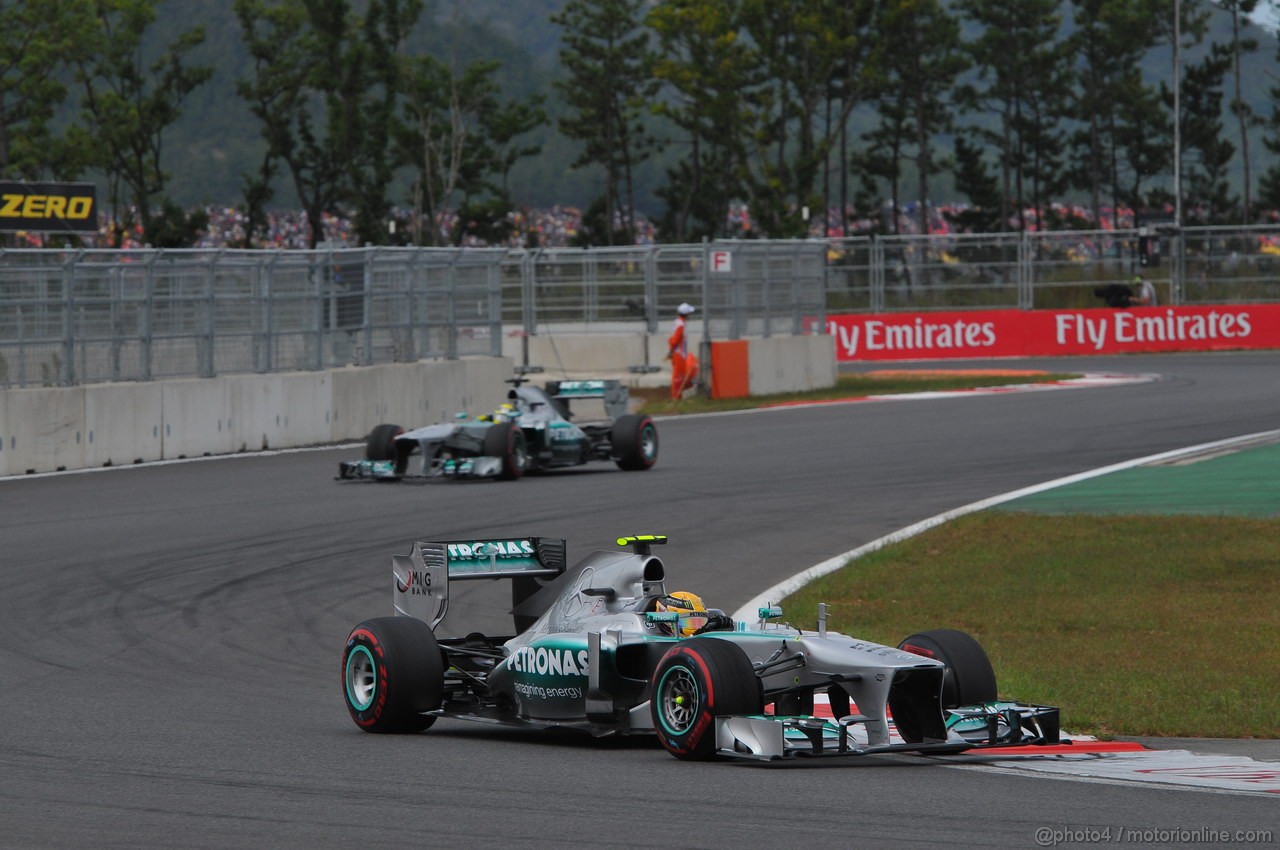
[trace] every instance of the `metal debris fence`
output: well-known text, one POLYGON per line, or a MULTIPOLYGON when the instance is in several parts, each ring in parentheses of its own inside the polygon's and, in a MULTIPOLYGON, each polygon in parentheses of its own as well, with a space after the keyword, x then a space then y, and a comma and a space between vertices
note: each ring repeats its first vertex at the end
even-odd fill
POLYGON ((714 340, 817 332, 828 313, 1098 307, 1094 289, 1142 273, 1156 285, 1160 304, 1271 302, 1280 300, 1280 226, 1246 228, 1188 228, 1176 233, 1138 230, 863 237, 794 241, 721 241, 696 244, 541 250, 392 248, 334 249, 309 251, 167 250, 0 250, 0 387, 56 386, 325 368, 469 356, 500 356, 508 334, 659 332, 683 300, 699 305, 703 333, 714 340))

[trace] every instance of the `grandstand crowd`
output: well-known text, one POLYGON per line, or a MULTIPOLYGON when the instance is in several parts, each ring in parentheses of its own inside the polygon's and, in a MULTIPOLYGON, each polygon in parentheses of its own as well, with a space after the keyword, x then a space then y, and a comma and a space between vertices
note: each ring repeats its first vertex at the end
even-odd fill
MULTIPOLYGON (((548 208, 524 208, 509 213, 509 236, 498 246, 468 235, 460 240, 462 247, 557 248, 573 246, 582 224, 582 211, 575 206, 555 206, 548 208)), ((920 224, 915 203, 904 204, 898 211, 898 228, 893 229, 891 208, 886 206, 876 219, 851 211, 843 221, 838 208, 830 209, 825 218, 820 213, 810 219, 809 234, 811 238, 854 236, 875 232, 920 233, 920 224)), ((206 206, 208 224, 192 247, 200 249, 237 248, 245 244, 247 217, 241 208, 226 206, 206 206)), ((305 213, 299 210, 277 210, 269 212, 266 230, 254 242, 254 247, 269 249, 306 249, 310 243, 310 230, 305 213)), ((325 233, 319 243, 336 247, 358 247, 351 219, 339 214, 325 213, 323 217, 325 233)), ((960 232, 954 221, 969 207, 963 204, 938 204, 929 206, 929 232, 937 236, 960 232)), ((748 238, 755 235, 749 208, 738 203, 729 210, 726 238, 748 238)), ((1098 229, 1130 228, 1136 222, 1132 209, 1104 210, 1098 229)), ((88 247, 112 247, 118 224, 108 215, 101 215, 98 236, 88 238, 88 247)), ((459 222, 455 214, 444 214, 437 220, 437 245, 454 245, 459 222)), ((1057 204, 1052 208, 1056 222, 1074 220, 1081 224, 1091 221, 1092 215, 1083 207, 1057 204)), ((656 224, 642 215, 636 216, 636 245, 648 245, 660 241, 656 224)), ((150 247, 140 224, 125 225, 119 247, 129 249, 150 247)), ((410 242, 412 214, 404 209, 393 213, 399 241, 410 242)), ((19 233, 11 247, 44 247, 45 239, 40 233, 19 233)), ((1027 211, 1026 223, 1030 229, 1038 229, 1033 211, 1027 211)))

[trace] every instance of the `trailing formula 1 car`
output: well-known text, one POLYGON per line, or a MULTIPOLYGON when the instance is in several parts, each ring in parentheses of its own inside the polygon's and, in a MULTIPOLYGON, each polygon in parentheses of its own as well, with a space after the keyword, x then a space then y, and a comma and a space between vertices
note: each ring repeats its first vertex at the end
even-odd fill
POLYGON ((653 734, 673 756, 691 761, 723 757, 766 760, 895 752, 952 753, 989 747, 1051 744, 1059 741, 1059 709, 998 700, 995 675, 983 648, 968 634, 951 630, 922 631, 893 648, 826 630, 823 606, 815 630, 774 623, 782 615, 778 607, 761 608, 757 622, 735 622, 721 611, 686 602, 692 595, 667 592, 664 563, 652 552, 665 536, 635 536, 618 539, 619 550, 594 552, 569 568, 565 540, 534 537, 414 543, 410 552, 392 558, 394 616, 365 620, 349 632, 341 662, 344 699, 354 724, 368 732, 418 732, 444 717, 536 728, 569 727, 595 735, 653 734), (474 591, 484 586, 504 592, 503 605, 476 604, 474 591), (509 605, 509 613, 491 629, 478 620, 509 605), (832 719, 813 716, 818 696, 830 703, 832 719))
POLYGON ((338 478, 394 481, 409 478, 442 479, 493 478, 515 480, 527 473, 584 464, 596 460, 611 461, 625 471, 647 470, 656 463, 659 445, 657 427, 648 415, 628 413, 628 390, 616 380, 550 381, 543 388, 527 385, 524 377, 511 378, 507 399, 494 413, 407 430, 395 424, 379 424, 368 434, 364 460, 340 462, 338 478), (570 403, 584 399, 602 399, 606 419, 575 424, 570 403))

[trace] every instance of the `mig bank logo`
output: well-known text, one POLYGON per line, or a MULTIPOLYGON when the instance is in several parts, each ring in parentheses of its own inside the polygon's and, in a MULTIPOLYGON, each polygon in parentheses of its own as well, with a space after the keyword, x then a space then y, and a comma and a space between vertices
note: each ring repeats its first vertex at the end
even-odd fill
POLYGON ((407 570, 403 576, 397 570, 395 574, 396 588, 402 594, 431 596, 432 579, 430 571, 420 570, 407 570))

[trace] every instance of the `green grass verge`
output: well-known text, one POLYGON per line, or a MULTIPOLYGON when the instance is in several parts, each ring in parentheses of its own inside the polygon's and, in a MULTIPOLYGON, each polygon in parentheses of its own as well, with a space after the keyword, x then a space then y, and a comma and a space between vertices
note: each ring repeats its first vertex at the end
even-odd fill
POLYGON ((637 411, 652 415, 670 415, 741 410, 788 403, 826 401, 866 396, 966 389, 1059 381, 1079 377, 1079 374, 1054 373, 978 374, 960 371, 951 376, 938 371, 923 371, 918 373, 881 375, 847 374, 839 376, 834 387, 819 390, 727 399, 714 399, 696 396, 677 401, 671 400, 667 388, 632 388, 630 395, 642 401, 637 411))
POLYGON ((849 567, 814 582, 781 603, 790 623, 813 628, 818 601, 829 604, 829 628, 894 646, 913 631, 956 627, 975 635, 991 655, 1003 697, 1061 706, 1064 730, 1103 736, 1280 737, 1280 616, 1280 520, 1184 516, 1051 516, 985 512, 961 518, 858 560, 849 567))

